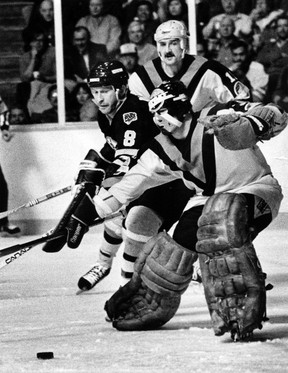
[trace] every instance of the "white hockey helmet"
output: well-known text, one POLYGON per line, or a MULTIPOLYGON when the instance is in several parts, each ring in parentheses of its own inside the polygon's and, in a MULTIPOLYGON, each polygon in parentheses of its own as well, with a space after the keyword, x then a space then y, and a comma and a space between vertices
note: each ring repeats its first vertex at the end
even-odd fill
POLYGON ((173 39, 188 39, 189 35, 188 31, 184 23, 180 21, 176 20, 171 20, 164 22, 158 26, 154 35, 154 39, 156 43, 162 40, 173 39))

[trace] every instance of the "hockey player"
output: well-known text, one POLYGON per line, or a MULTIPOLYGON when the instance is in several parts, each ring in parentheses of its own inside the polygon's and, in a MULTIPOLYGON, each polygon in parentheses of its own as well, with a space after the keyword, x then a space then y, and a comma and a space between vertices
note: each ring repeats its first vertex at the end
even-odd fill
POLYGON ((187 90, 181 81, 162 83, 152 94, 149 107, 154 116, 154 121, 161 132, 121 181, 110 188, 108 196, 103 199, 98 195, 93 199, 84 197, 68 224, 68 230, 77 235, 79 244, 88 226, 97 216, 104 217, 139 197, 144 190, 181 178, 187 187, 196 190, 196 194, 189 201, 175 229, 173 240, 165 233, 158 234, 146 244, 135 264, 135 271, 131 281, 117 291, 106 303, 105 308, 115 327, 120 330, 138 330, 159 327, 173 317, 179 305, 181 295, 186 289, 191 279, 193 261, 199 256, 205 294, 215 335, 221 335, 230 330, 233 339, 244 339, 257 328, 261 328, 266 316, 266 298, 265 279, 253 245, 254 238, 277 216, 282 198, 281 188, 256 143, 260 140, 268 140, 282 131, 287 125, 288 115, 275 105, 233 101, 225 105, 219 104, 195 114, 192 110, 187 90))
MULTIPOLYGON (((102 168, 105 172, 105 179, 102 184, 103 188, 99 190, 101 195, 105 194, 105 190, 118 181, 136 161, 137 154, 140 147, 153 138, 158 133, 146 103, 141 102, 138 98, 130 93, 128 87, 128 74, 122 63, 115 60, 98 64, 92 68, 88 77, 88 82, 94 101, 98 108, 98 125, 105 136, 106 142, 99 153, 93 150, 89 151, 85 159, 80 163, 79 172, 76 178, 76 185, 80 184, 83 179, 96 168, 102 168)), ((78 285, 81 290, 88 290, 109 274, 113 259, 122 241, 122 218, 118 217, 104 224, 104 232, 102 242, 99 251, 99 259, 92 269, 79 279, 78 285)), ((65 243, 61 240, 51 243, 47 243, 44 247, 44 251, 59 251, 65 243)))
MULTIPOLYGON (((158 133, 146 103, 140 101, 138 97, 130 94, 128 88, 128 75, 121 63, 116 61, 99 64, 92 69, 88 78, 88 83, 95 102, 99 109, 98 121, 100 129, 104 133, 107 142, 99 154, 102 159, 113 163, 106 171, 106 178, 102 185, 103 187, 100 191, 100 195, 104 194, 107 189, 121 178, 136 161, 138 150, 142 147, 158 133), (118 165, 117 171, 112 170, 118 165)), ((78 280, 78 287, 82 290, 89 290, 109 274, 115 256, 122 242, 122 218, 118 217, 104 224, 104 235, 100 249, 97 263, 84 275, 78 280)), ((172 195, 170 202, 173 207, 174 215, 179 217, 191 195, 190 191, 183 185, 182 181, 177 181, 173 184, 173 190, 181 191, 174 204, 172 195)), ((93 167, 93 163, 86 159, 84 163, 84 167, 80 165, 80 172, 84 172, 87 167, 93 167)), ((162 189, 159 193, 166 196, 166 188, 162 189)), ((132 276, 133 269, 128 272, 129 280, 132 276)), ((121 274, 126 278, 125 267, 121 274)), ((171 187, 167 190, 170 194, 171 187)), ((135 260, 133 257, 133 265, 135 260)))
MULTIPOLYGON (((225 67, 214 61, 209 61, 202 57, 187 54, 188 33, 185 25, 181 22, 173 20, 162 23, 156 30, 155 37, 159 57, 142 66, 134 73, 130 77, 128 82, 130 90, 142 100, 148 101, 152 90, 164 80, 173 80, 178 79, 184 82, 188 90, 188 94, 194 111, 198 111, 217 102, 226 102, 234 98, 243 99, 249 99, 249 90, 225 67)), ((186 189, 179 179, 170 184, 156 188, 145 193, 131 206, 125 223, 124 250, 121 274, 124 282, 132 277, 135 261, 144 244, 161 229, 169 230, 178 220, 182 212, 182 207, 186 205, 184 198, 188 197, 186 189), (169 200, 170 204, 165 203, 169 200)), ((194 276, 196 280, 199 276, 196 270, 194 276)), ((98 282, 93 281, 91 288, 98 282)))
MULTIPOLYGON (((5 103, 0 96, 0 126, 2 137, 4 141, 8 142, 12 139, 13 135, 10 130, 9 126, 8 115, 8 109, 5 103)), ((4 237, 5 236, 11 236, 18 237, 21 232, 20 227, 10 224, 7 217, 0 219, 0 236, 4 237)), ((8 186, 3 173, 0 165, 0 212, 6 211, 8 207, 8 186)))

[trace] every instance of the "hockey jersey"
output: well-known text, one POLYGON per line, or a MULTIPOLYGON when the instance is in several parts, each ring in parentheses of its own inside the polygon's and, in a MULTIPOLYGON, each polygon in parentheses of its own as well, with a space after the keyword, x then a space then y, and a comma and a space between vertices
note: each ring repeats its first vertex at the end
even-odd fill
POLYGON ((192 110, 196 112, 213 105, 219 102, 224 103, 234 99, 245 100, 249 100, 250 96, 249 89, 235 77, 232 72, 216 61, 206 59, 200 56, 195 56, 186 54, 183 60, 183 64, 179 72, 172 78, 166 74, 162 67, 161 60, 159 57, 150 61, 143 66, 140 66, 130 77, 128 82, 130 91, 142 100, 148 101, 153 90, 164 81, 181 80, 187 88, 189 97, 191 97, 192 110))
POLYGON ((111 120, 99 111, 98 116, 98 124, 105 137, 106 142, 100 152, 102 157, 109 162, 120 165, 116 175, 122 175, 127 172, 129 168, 135 164, 138 151, 146 143, 159 133, 154 123, 146 102, 142 102, 135 96, 129 93, 127 97, 119 107, 115 115, 111 120))
MULTIPOLYGON (((271 170, 258 146, 242 150, 233 151, 223 148, 213 134, 208 133, 205 129, 197 120, 201 114, 206 115, 206 109, 192 117, 189 133, 185 139, 177 140, 171 136, 165 136, 161 132, 153 141, 147 150, 141 155, 137 164, 127 173, 122 181, 110 189, 110 193, 123 204, 127 204, 140 196, 145 190, 180 178, 188 188, 196 190, 196 194, 188 203, 187 207, 191 207, 204 204, 211 195, 222 192, 249 193, 262 198, 270 207, 273 217, 277 215, 282 197, 281 188, 272 174, 271 170)), ((236 112, 247 110, 247 105, 239 105, 236 112)), ((207 113, 212 114, 217 113, 217 106, 207 113)), ((227 104, 231 113, 231 104, 227 104)), ((222 112, 224 105, 219 105, 222 112)))

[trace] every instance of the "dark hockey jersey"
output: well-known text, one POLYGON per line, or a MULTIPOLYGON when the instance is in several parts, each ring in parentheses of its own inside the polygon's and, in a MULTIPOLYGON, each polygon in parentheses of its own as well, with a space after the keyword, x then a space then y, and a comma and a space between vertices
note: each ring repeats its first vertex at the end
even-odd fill
POLYGON ((129 94, 110 122, 107 116, 99 112, 98 117, 99 126, 105 137, 106 142, 100 152, 101 156, 106 160, 122 166, 118 169, 118 173, 123 174, 136 163, 137 154, 140 148, 150 141, 153 137, 159 133, 156 126, 153 121, 153 118, 148 109, 147 103, 139 100, 136 96, 129 94))

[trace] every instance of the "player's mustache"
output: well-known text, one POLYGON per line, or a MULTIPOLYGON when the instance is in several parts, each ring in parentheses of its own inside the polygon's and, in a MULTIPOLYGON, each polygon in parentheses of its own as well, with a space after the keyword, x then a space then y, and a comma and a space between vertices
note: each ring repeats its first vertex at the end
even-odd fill
POLYGON ((168 52, 165 54, 166 55, 164 56, 169 58, 170 57, 174 57, 174 53, 170 52, 168 52))

